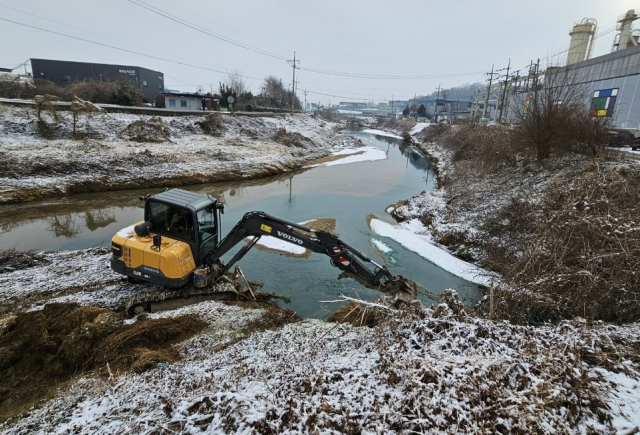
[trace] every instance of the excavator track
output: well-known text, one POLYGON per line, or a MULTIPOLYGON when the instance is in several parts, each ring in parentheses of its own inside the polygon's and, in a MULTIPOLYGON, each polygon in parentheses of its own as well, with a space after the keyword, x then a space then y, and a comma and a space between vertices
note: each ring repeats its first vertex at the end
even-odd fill
POLYGON ((165 288, 157 291, 141 292, 131 297, 126 304, 127 317, 133 317, 139 314, 171 310, 205 301, 215 300, 236 301, 255 301, 257 298, 250 283, 246 279, 240 268, 236 267, 234 273, 226 275, 213 282, 201 287, 196 287, 191 284, 185 287, 177 289, 165 288))

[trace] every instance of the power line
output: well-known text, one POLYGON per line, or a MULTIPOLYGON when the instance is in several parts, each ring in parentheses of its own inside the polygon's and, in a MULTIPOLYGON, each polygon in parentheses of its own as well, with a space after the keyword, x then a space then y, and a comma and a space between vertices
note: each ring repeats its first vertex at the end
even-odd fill
POLYGON ((69 25, 61 22, 50 19, 28 12, 24 11, 8 6, 0 4, 0 8, 1 7, 8 9, 33 17, 43 20, 66 27, 72 29, 85 33, 125 44, 135 46, 144 50, 162 54, 169 56, 179 57, 171 54, 133 44, 129 41, 123 41, 118 39, 103 35, 93 32, 69 25))
MULTIPOLYGON (((227 74, 227 72, 211 68, 201 66, 184 62, 177 61, 161 57, 119 47, 70 35, 63 33, 39 27, 0 17, 0 20, 22 26, 73 39, 121 51, 146 57, 184 66, 188 66, 199 69, 209 71, 225 74, 227 74)), ((242 77, 260 80, 260 78, 248 76, 244 76, 242 77)))
POLYGON ((332 75, 346 77, 358 78, 398 80, 417 80, 439 78, 448 78, 468 76, 479 75, 483 73, 481 72, 449 73, 445 74, 421 75, 410 76, 396 75, 369 74, 353 73, 332 71, 301 67, 300 69, 309 72, 328 75, 332 75))
POLYGON ((210 31, 209 30, 174 15, 161 9, 152 6, 141 0, 127 0, 131 3, 170 20, 212 37, 244 49, 270 57, 285 61, 289 59, 285 57, 234 40, 210 31))
MULTIPOLYGON (((197 31, 203 33, 231 44, 266 56, 290 62, 288 58, 254 47, 215 33, 201 27, 191 22, 176 16, 171 13, 150 5, 142 0, 127 0, 131 3, 170 20, 197 31)), ((413 76, 391 75, 385 75, 363 74, 333 71, 299 67, 298 69, 314 73, 359 78, 386 79, 415 79, 455 77, 478 75, 482 72, 434 75, 419 75, 413 76)))

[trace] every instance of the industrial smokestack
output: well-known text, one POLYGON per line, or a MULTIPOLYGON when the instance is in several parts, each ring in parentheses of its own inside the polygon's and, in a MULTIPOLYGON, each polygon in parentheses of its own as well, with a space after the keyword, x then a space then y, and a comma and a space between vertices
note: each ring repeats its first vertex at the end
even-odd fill
POLYGON ((584 18, 581 22, 575 24, 572 30, 569 34, 571 37, 570 46, 567 59, 567 65, 571 65, 585 60, 590 58, 593 51, 594 40, 597 24, 595 19, 584 18))
POLYGON ((618 51, 633 47, 638 45, 637 38, 632 33, 632 27, 633 21, 637 20, 638 16, 632 8, 623 16, 618 21, 617 29, 619 32, 614 40, 613 49, 612 51, 618 51))

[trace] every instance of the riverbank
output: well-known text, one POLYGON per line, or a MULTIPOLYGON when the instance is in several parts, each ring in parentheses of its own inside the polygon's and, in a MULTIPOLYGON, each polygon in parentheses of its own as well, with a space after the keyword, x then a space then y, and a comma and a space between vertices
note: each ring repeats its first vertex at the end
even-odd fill
POLYGON ((379 304, 345 306, 341 312, 350 320, 370 326, 299 319, 278 307, 254 304, 237 305, 209 302, 126 320, 107 307, 135 288, 106 268, 107 250, 88 250, 59 254, 34 254, 3 263, 0 273, 0 288, 14 288, 0 294, 2 301, 12 300, 15 308, 34 302, 30 309, 3 314, 0 324, 0 404, 1 432, 8 434, 47 433, 111 434, 129 431, 134 433, 170 431, 193 434, 204 432, 247 433, 343 433, 356 430, 372 433, 435 432, 494 433, 498 432, 631 433, 638 426, 640 384, 634 361, 633 339, 640 331, 637 326, 590 325, 580 319, 546 327, 532 328, 480 319, 467 314, 453 291, 446 293, 440 306, 427 308, 415 303, 398 310, 379 304))
MULTIPOLYGON (((592 323, 577 319, 539 327, 521 326, 474 317, 461 305, 454 292, 445 292, 440 305, 428 308, 415 304, 398 311, 384 304, 346 305, 346 316, 370 327, 313 320, 301 321, 279 309, 265 306, 230 306, 214 301, 125 321, 116 312, 121 302, 143 287, 133 286, 108 268, 108 250, 94 249, 53 253, 7 253, 0 263, 0 302, 4 308, 0 321, 0 403, 4 434, 75 432, 84 434, 176 432, 183 433, 340 433, 360 431, 370 433, 403 433, 408 432, 463 433, 633 433, 638 430, 640 410, 637 346, 638 326, 592 323), (121 353, 92 353, 91 349, 121 349, 121 353)), ((408 200, 407 211, 436 210, 429 201, 447 207, 442 190, 423 202, 408 200)), ((426 213, 406 215, 419 218, 427 225, 426 213)), ((448 224, 447 213, 432 217, 448 224)))
POLYGON ((168 187, 211 182, 258 178, 300 169, 308 162, 347 147, 354 148, 362 145, 352 138, 341 136, 336 125, 308 115, 297 115, 281 117, 244 117, 203 115, 158 118, 142 115, 110 113, 80 116, 74 131, 74 121, 71 112, 56 112, 55 120, 50 114, 43 114, 44 124, 39 121, 35 109, 0 105, 0 153, 3 163, 0 173, 0 203, 18 203, 58 195, 87 192, 155 187, 168 187))

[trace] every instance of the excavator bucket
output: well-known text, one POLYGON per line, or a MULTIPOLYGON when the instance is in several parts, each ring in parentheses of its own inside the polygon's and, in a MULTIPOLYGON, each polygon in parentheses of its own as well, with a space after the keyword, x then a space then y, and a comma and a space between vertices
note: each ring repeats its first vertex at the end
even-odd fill
POLYGON ((417 299, 418 287, 416 283, 400 275, 392 277, 392 278, 381 285, 381 291, 388 293, 391 295, 395 296, 395 300, 394 305, 397 306, 404 302, 410 302, 417 299))

